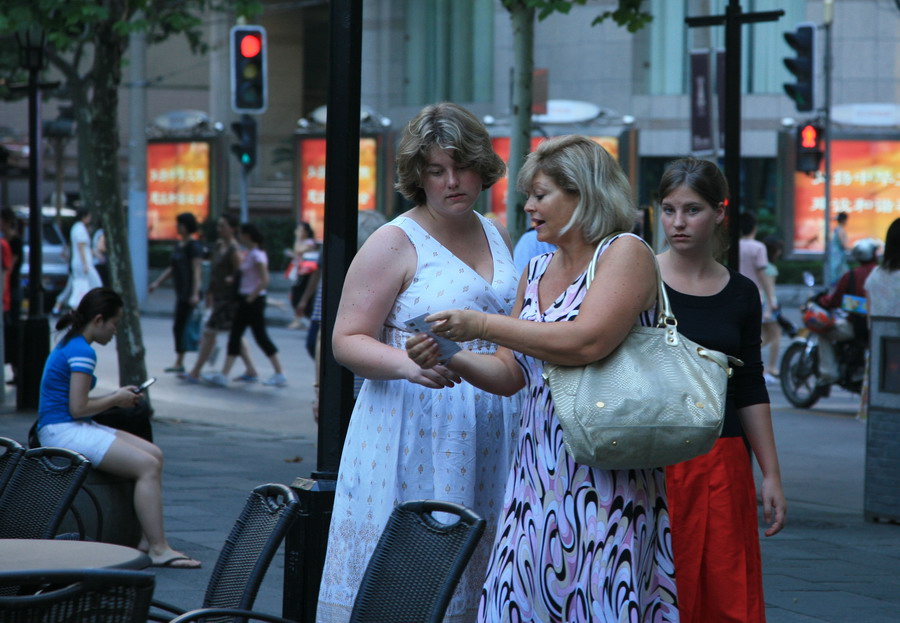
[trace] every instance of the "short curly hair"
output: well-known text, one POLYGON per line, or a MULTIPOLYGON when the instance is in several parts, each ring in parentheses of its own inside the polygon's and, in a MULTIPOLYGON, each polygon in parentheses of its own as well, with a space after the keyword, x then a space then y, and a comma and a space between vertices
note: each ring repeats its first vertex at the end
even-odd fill
POLYGON ((396 162, 397 180, 395 187, 404 197, 418 205, 423 205, 426 199, 422 184, 422 173, 431 150, 435 147, 452 151, 453 160, 474 169, 482 178, 482 190, 487 189, 505 175, 506 166, 502 159, 494 152, 487 129, 473 114, 456 104, 445 102, 424 107, 406 126, 399 144, 396 162))

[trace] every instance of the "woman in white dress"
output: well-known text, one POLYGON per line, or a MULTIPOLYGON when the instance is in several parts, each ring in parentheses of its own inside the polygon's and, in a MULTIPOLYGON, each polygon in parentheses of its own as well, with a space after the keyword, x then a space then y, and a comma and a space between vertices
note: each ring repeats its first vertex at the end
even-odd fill
MULTIPOLYGON (((366 380, 355 404, 343 450, 317 614, 320 623, 348 620, 367 563, 394 505, 412 499, 438 499, 462 504, 485 518, 488 527, 449 605, 446 621, 472 621, 475 616, 515 435, 519 400, 495 396, 474 388, 441 365, 425 371, 407 357, 404 346, 410 334, 404 323, 418 316, 453 306, 506 315, 514 303, 518 278, 511 256, 511 244, 505 232, 472 210, 478 195, 504 175, 505 165, 493 151, 486 128, 471 113, 453 104, 444 103, 424 108, 405 128, 397 156, 398 190, 417 205, 377 231, 362 245, 347 274, 333 335, 335 359, 366 380)), ((461 344, 464 349, 486 353, 495 350, 494 344, 479 340, 461 344)))
POLYGON ((70 308, 75 309, 88 291, 102 285, 102 281, 94 265, 91 238, 88 228, 92 219, 90 212, 85 209, 80 209, 77 214, 77 219, 70 230, 71 252, 71 259, 70 266, 71 270, 70 279, 72 283, 72 289, 67 303, 70 308))

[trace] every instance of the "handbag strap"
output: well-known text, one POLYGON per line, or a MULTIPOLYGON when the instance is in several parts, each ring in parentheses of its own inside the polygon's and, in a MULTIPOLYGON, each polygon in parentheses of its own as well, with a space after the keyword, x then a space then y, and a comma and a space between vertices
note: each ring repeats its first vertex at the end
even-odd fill
MULTIPOLYGON (((670 303, 655 254, 647 242, 638 236, 633 236, 647 247, 653 260, 657 281, 657 327, 665 329, 665 340, 667 344, 674 346, 679 343, 679 337, 677 329, 677 320, 672 312, 670 303)), ((730 378, 733 371, 729 364, 743 367, 743 362, 738 358, 705 348, 699 346, 697 353, 721 366, 730 378)), ((604 247, 608 245, 613 239, 629 232, 619 231, 608 235, 599 242, 587 270, 586 281, 586 288, 589 287, 595 276, 597 261, 604 247)))
MULTIPOLYGON (((653 260, 657 281, 657 326, 661 327, 672 326, 677 326, 677 321, 672 312, 670 303, 663 282, 655 253, 646 241, 636 235, 632 237, 642 242, 649 252, 653 260)), ((595 276, 597 261, 604 248, 615 238, 629 232, 619 231, 608 235, 599 242, 587 270, 586 287, 589 287, 595 276)))

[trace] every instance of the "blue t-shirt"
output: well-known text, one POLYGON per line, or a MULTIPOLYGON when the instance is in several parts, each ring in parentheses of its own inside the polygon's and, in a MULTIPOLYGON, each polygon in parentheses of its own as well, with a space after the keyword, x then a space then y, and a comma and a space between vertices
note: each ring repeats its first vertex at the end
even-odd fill
POLYGON ((514 249, 513 255, 516 268, 520 277, 523 272, 532 258, 543 253, 552 252, 556 250, 556 246, 550 243, 542 242, 537 239, 537 233, 533 228, 522 234, 514 249))
POLYGON ((96 363, 96 353, 82 335, 77 335, 64 343, 60 343, 50 354, 45 365, 40 390, 38 430, 46 425, 73 421, 69 408, 70 379, 73 372, 82 372, 91 376, 91 389, 96 383, 95 369, 96 363))

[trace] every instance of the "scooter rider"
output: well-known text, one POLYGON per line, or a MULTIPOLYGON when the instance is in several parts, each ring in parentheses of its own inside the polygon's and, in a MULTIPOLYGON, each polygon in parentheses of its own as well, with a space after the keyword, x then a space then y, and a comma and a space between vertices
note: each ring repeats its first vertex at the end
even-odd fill
MULTIPOLYGON (((851 252, 851 257, 860 265, 842 274, 833 291, 821 295, 815 299, 817 303, 828 310, 847 309, 845 302, 845 295, 866 298, 864 287, 866 279, 877 265, 877 246, 873 241, 863 240, 856 243, 851 252)), ((819 361, 820 383, 831 384, 837 381, 839 377, 838 363, 835 356, 834 343, 856 339, 867 340, 868 334, 866 315, 859 313, 846 313, 846 318, 838 312, 839 317, 835 317, 835 326, 823 335, 819 343, 819 361)))

